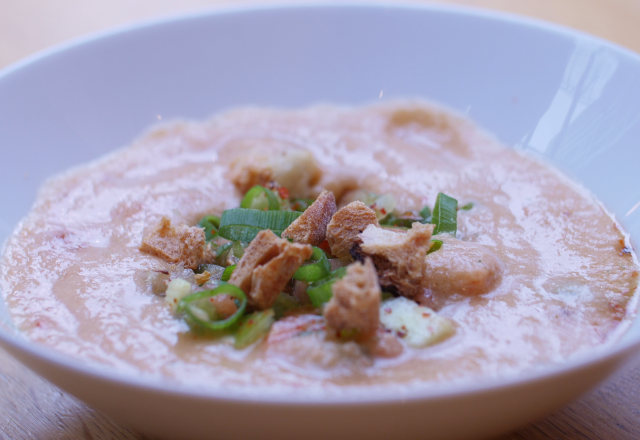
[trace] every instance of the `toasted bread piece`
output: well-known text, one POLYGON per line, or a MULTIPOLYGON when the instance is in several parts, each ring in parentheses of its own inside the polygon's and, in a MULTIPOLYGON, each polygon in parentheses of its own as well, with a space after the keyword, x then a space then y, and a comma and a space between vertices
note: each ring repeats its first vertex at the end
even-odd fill
POLYGON ((369 226, 380 227, 379 223, 376 217, 375 211, 368 207, 362 201, 354 201, 336 212, 327 226, 326 237, 330 247, 331 253, 341 259, 354 260, 350 252, 359 234, 369 226))
POLYGON ((198 227, 192 227, 182 224, 174 226, 168 218, 163 217, 157 226, 147 233, 143 240, 139 250, 146 253, 159 257, 168 262, 176 264, 182 263, 185 268, 195 269, 208 258, 208 254, 205 239, 205 234, 203 229, 198 227))
POLYGON ((425 284, 424 272, 426 264, 425 257, 429 247, 434 225, 415 222, 409 231, 401 232, 369 226, 359 236, 355 245, 352 249, 353 257, 361 260, 370 256, 376 267, 380 283, 382 287, 407 297, 412 298, 423 291, 425 284))
POLYGON ((283 149, 282 151, 267 155, 256 153, 240 157, 231 164, 229 177, 240 192, 245 193, 252 187, 256 185, 266 186, 269 182, 274 181, 286 188, 292 197, 309 197, 313 195, 313 188, 318 182, 322 176, 322 172, 313 156, 309 151, 298 149, 283 149))
POLYGON ((256 267, 252 275, 252 284, 250 294, 250 304, 254 307, 260 309, 265 309, 271 307, 275 303, 276 299, 285 286, 293 276, 296 271, 304 261, 311 257, 312 252, 312 248, 308 245, 286 242, 281 253, 266 264, 256 267))
POLYGON ((252 277, 254 269, 258 266, 266 263, 282 252, 283 240, 279 239, 271 230, 263 230, 258 233, 245 250, 242 257, 238 262, 228 282, 237 286, 248 295, 251 291, 252 277))
POLYGON ((313 203, 305 210, 303 214, 294 221, 282 234, 282 238, 290 238, 297 242, 318 246, 325 240, 327 227, 337 209, 335 198, 332 192, 324 190, 313 203))
POLYGON ((381 291, 373 262, 367 258, 363 263, 357 262, 349 266, 344 277, 334 283, 332 287, 333 295, 331 299, 324 307, 323 314, 329 327, 336 332, 336 336, 351 335, 362 341, 369 339, 376 334, 379 324, 379 313, 381 297, 381 291))
POLYGON ((303 244, 291 243, 284 239, 278 238, 271 230, 263 230, 258 233, 245 250, 243 255, 232 274, 229 283, 237 286, 244 291, 247 296, 249 305, 254 308, 262 310, 271 307, 279 294, 301 264, 311 256, 312 252, 311 246, 303 244))

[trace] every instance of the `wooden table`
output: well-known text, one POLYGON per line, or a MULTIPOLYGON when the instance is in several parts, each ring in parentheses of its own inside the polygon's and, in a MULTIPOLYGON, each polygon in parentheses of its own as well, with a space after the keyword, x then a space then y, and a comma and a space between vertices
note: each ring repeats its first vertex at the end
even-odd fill
MULTIPOLYGON (((209 0, 0 0, 0 68, 51 45, 85 33, 160 15, 187 11, 232 1, 209 0)), ((76 400, 27 370, 0 349, 0 439, 70 439, 142 439, 146 437, 118 424, 76 400)), ((640 439, 640 366, 620 374, 579 400, 540 421, 500 440, 531 439, 601 439, 634 440, 640 439)), ((448 3, 464 4, 523 14, 559 23, 601 36, 640 53, 640 0, 449 0, 448 3)), ((270 1, 255 1, 251 3, 266 3, 270 1)))

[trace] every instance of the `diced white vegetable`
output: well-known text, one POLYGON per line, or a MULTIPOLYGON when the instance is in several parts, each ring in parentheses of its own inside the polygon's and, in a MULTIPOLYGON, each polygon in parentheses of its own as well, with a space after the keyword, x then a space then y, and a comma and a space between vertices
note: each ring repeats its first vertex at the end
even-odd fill
POLYGON ((191 283, 183 279, 177 278, 169 282, 166 292, 165 301, 172 309, 175 312, 177 309, 178 304, 180 300, 192 293, 192 287, 191 283))
POLYGON ((419 348, 429 346, 441 341, 453 334, 455 330, 452 322, 448 319, 437 315, 432 309, 425 307, 419 305, 413 301, 403 297, 399 297, 381 303, 380 316, 380 320, 384 327, 397 333, 410 347, 419 348))
POLYGON ((378 220, 381 220, 393 212, 396 206, 396 201, 394 197, 390 194, 384 194, 376 198, 372 207, 375 210, 378 220))

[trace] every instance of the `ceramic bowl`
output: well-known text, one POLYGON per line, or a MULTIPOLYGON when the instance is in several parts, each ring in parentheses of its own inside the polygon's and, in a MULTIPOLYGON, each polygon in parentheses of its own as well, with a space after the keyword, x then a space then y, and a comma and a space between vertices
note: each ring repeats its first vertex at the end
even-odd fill
MULTIPOLYGON (((36 190, 46 177, 125 145, 158 119, 203 118, 227 108, 244 105, 296 107, 322 102, 358 104, 399 97, 419 97, 438 101, 469 116, 506 144, 541 156, 593 191, 634 237, 640 236, 640 174, 635 171, 640 158, 640 59, 635 54, 601 40, 577 32, 518 17, 443 6, 327 5, 321 6, 225 9, 151 22, 94 36, 37 55, 0 72, 0 144, 3 150, 0 175, 0 236, 4 241, 32 204, 36 190)), ((515 429, 574 399, 629 361, 640 347, 640 322, 618 343, 562 365, 542 367, 521 376, 473 383, 451 384, 418 391, 407 390, 343 396, 267 395, 206 391, 123 374, 60 355, 53 350, 29 342, 13 329, 8 312, 1 309, 0 344, 20 361, 56 385, 121 422, 157 438, 365 438, 369 439, 406 438, 457 439, 483 438, 515 429)))

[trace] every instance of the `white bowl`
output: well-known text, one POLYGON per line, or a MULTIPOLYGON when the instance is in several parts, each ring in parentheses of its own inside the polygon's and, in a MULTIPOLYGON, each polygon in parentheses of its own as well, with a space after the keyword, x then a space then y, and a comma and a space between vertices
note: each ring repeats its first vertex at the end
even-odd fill
MULTIPOLYGON (((0 75, 0 140, 4 158, 0 166, 0 236, 4 240, 29 209, 37 188, 47 176, 92 159, 126 143, 159 118, 202 118, 223 109, 244 104, 295 107, 321 102, 356 104, 397 97, 422 97, 439 101, 468 115, 507 144, 539 154, 591 189, 610 209, 633 236, 640 236, 640 173, 635 172, 640 159, 640 59, 635 54, 590 36, 529 20, 509 16, 441 6, 354 6, 277 7, 218 11, 155 22, 97 36, 51 50, 4 70, 0 75)), ((574 399, 624 364, 640 349, 640 321, 619 343, 560 366, 549 366, 515 378, 436 387, 428 391, 403 391, 342 396, 264 395, 207 391, 126 375, 83 363, 27 341, 14 330, 0 300, 0 344, 23 363, 58 386, 105 413, 148 434, 164 438, 357 438, 481 438, 515 429, 574 399)))

